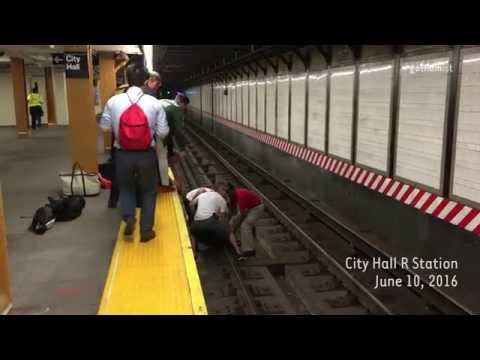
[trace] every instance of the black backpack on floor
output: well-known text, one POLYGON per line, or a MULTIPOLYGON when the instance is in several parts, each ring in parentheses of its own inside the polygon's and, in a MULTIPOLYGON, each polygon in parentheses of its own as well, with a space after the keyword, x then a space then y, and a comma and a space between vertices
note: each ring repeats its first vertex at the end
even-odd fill
POLYGON ((63 196, 58 199, 53 199, 52 197, 48 197, 53 213, 57 221, 69 221, 74 219, 80 216, 85 205, 85 199, 81 196, 72 195, 74 196, 63 196))
POLYGON ((32 231, 36 234, 42 235, 53 226, 56 220, 52 207, 50 205, 46 205, 36 210, 35 214, 34 214, 32 222, 29 228, 32 231))

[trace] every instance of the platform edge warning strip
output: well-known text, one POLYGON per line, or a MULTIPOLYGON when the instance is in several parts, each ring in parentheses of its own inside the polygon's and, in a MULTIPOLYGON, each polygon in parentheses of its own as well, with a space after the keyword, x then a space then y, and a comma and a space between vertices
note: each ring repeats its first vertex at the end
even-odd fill
MULTIPOLYGON (((186 284, 184 284, 188 289, 189 299, 192 315, 207 315, 207 310, 199 277, 186 224, 183 209, 177 192, 168 195, 171 195, 175 217, 177 232, 182 259, 181 261, 185 272, 186 284)), ((116 274, 118 270, 121 248, 122 247, 124 223, 122 221, 119 228, 115 245, 110 263, 108 275, 104 288, 99 308, 97 314, 100 315, 111 314, 108 310, 113 288, 115 284, 116 274)), ((139 218, 139 209, 137 209, 137 218, 139 218)))
MULTIPOLYGON (((441 213, 445 205, 444 198, 436 194, 429 193, 429 206, 419 208, 415 206, 416 202, 409 201, 409 197, 397 197, 397 193, 406 185, 410 187, 409 192, 417 191, 423 195, 426 191, 412 185, 407 184, 392 178, 386 177, 374 171, 368 170, 356 165, 353 165, 346 161, 334 159, 341 163, 344 169, 348 169, 344 177, 351 181, 369 188, 373 191, 379 192, 386 197, 402 203, 406 206, 411 207, 425 214, 442 220, 452 225, 480 236, 480 209, 473 209, 465 204, 450 199, 450 205, 446 212, 441 213), (353 179, 353 174, 357 175, 361 171, 366 171, 366 174, 362 177, 362 181, 358 182, 353 179), (379 175, 382 178, 379 184, 372 188, 371 181, 377 181, 379 175), (393 193, 387 194, 394 187, 393 193)), ((270 145, 276 140, 281 144, 275 148, 307 162, 310 162, 301 158, 298 151, 290 151, 296 147, 306 148, 305 146, 294 144, 286 140, 259 130, 249 128, 244 125, 200 109, 190 106, 189 109, 201 114, 204 113, 221 124, 247 135, 260 142, 270 145)), ((315 153, 318 160, 314 165, 334 174, 341 176, 344 170, 337 174, 334 168, 329 170, 327 163, 331 166, 333 158, 314 149, 308 149, 315 153)))
POLYGON ((185 220, 183 209, 180 202, 179 194, 176 192, 173 198, 176 215, 175 218, 176 218, 180 237, 184 263, 191 297, 192 307, 194 315, 207 315, 207 309, 194 256, 190 239, 185 220))

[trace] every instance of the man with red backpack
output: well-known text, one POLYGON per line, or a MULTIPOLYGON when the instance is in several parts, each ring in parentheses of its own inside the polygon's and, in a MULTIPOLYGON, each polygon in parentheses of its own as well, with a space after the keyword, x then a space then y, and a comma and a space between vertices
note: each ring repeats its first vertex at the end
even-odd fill
POLYGON ((100 124, 103 131, 113 131, 115 140, 114 145, 116 153, 115 159, 116 175, 120 191, 120 205, 123 219, 126 224, 124 234, 130 237, 134 232, 137 189, 136 182, 138 183, 142 199, 140 226, 141 241, 146 242, 155 239, 154 224, 158 179, 157 160, 155 150, 155 139, 160 142, 170 133, 165 112, 157 99, 150 95, 144 93, 141 88, 149 77, 149 73, 144 64, 134 63, 127 67, 127 75, 130 88, 124 93, 116 95, 109 99, 105 107, 100 124))

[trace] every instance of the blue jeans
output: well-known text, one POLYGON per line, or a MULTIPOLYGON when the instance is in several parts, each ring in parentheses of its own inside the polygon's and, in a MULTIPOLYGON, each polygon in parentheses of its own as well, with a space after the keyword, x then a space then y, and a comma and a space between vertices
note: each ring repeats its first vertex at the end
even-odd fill
POLYGON ((155 151, 153 148, 147 151, 128 151, 116 150, 115 159, 117 181, 120 192, 120 206, 123 220, 133 219, 135 216, 135 212, 137 201, 137 194, 142 197, 141 217, 140 222, 141 232, 146 233, 153 229, 154 223, 158 181, 158 166, 155 151))

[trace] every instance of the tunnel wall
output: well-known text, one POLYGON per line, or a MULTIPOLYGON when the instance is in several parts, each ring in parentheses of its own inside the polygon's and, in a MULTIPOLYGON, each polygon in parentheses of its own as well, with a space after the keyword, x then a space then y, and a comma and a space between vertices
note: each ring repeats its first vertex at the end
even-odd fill
MULTIPOLYGON (((259 164, 274 176, 283 181, 307 198, 315 202, 322 208, 362 234, 374 244, 392 256, 420 257, 428 259, 441 257, 445 260, 456 260, 460 263, 457 272, 459 283, 457 288, 442 289, 450 295, 461 298, 463 302, 467 299, 470 306, 480 308, 478 296, 480 289, 477 279, 478 259, 480 255, 480 247, 479 236, 475 233, 462 228, 437 217, 441 211, 433 211, 433 215, 426 212, 437 204, 443 204, 443 199, 427 192, 413 196, 419 190, 407 185, 407 190, 401 190, 405 185, 396 181, 355 167, 277 138, 218 117, 214 122, 211 114, 193 109, 191 118, 233 148, 259 164), (423 199, 423 205, 418 209, 404 202, 411 197, 423 199), (364 186, 377 182, 377 175, 379 184, 376 191, 364 186), (379 190, 383 186, 383 192, 379 190)), ((422 275, 441 274, 440 270, 425 270, 422 275)), ((477 213, 475 208, 468 218, 462 217, 462 226, 477 213)), ((462 211, 469 213, 472 209, 465 206, 462 211)))

